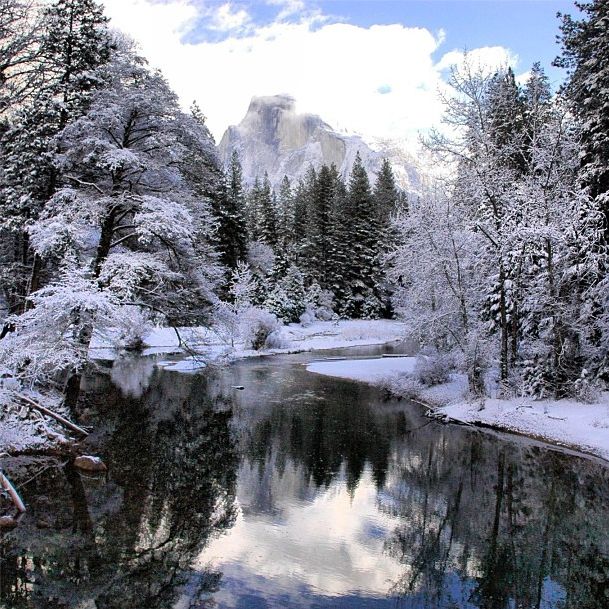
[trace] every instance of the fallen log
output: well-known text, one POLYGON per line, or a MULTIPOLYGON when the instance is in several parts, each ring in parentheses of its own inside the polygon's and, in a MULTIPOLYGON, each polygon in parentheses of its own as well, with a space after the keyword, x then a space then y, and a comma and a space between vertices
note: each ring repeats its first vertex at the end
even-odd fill
POLYGON ((8 478, 0 470, 0 484, 4 490, 6 490, 14 504, 17 510, 21 513, 26 511, 25 505, 16 490, 13 486, 8 478))
POLYGON ((54 419, 67 428, 84 436, 88 435, 87 431, 67 419, 43 406, 37 403, 28 397, 18 393, 13 392, 13 395, 30 407, 54 419))

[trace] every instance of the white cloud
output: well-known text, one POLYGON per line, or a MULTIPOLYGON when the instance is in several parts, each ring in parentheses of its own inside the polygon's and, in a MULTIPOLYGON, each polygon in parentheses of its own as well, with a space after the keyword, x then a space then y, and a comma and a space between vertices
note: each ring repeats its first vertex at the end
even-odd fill
POLYGON ((448 69, 452 67, 458 68, 462 66, 467 58, 468 63, 473 72, 481 71, 486 72, 494 71, 498 67, 510 67, 515 68, 518 64, 518 56, 503 47, 497 46, 492 47, 483 47, 467 51, 459 50, 453 50, 443 55, 436 67, 441 70, 448 69))
MULTIPOLYGON (((253 95, 291 94, 296 99, 300 110, 319 114, 333 126, 383 138, 414 137, 417 131, 438 123, 442 108, 436 94, 443 85, 442 70, 460 59, 456 51, 445 54, 437 65, 431 57, 443 42, 444 33, 433 34, 426 29, 406 27, 400 24, 376 25, 366 28, 344 23, 331 22, 318 13, 300 13, 298 22, 283 20, 286 15, 302 10, 301 0, 267 0, 283 8, 274 22, 255 26, 247 12, 228 3, 195 7, 192 0, 167 0, 162 4, 141 0, 104 0, 108 14, 115 25, 136 39, 153 66, 161 68, 187 107, 196 98, 206 115, 212 132, 218 140, 227 126, 241 120, 253 95), (207 14, 206 28, 241 32, 215 42, 185 43, 182 38, 207 14)), ((504 49, 493 47, 473 50, 482 61, 495 64, 510 56, 504 49)))
POLYGON ((226 3, 216 7, 212 7, 206 14, 210 19, 209 28, 216 31, 225 32, 230 32, 241 29, 251 21, 249 13, 244 8, 236 9, 231 3, 226 3))
POLYGON ((281 10, 276 19, 282 19, 289 16, 296 14, 305 10, 306 6, 304 0, 267 0, 267 4, 281 7, 281 10))

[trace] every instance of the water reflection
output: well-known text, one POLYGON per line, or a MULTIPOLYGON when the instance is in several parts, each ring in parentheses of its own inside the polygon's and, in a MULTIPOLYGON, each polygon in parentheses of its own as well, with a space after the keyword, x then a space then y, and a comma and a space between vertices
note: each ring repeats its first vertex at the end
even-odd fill
MULTIPOLYGON (((141 386, 142 397, 127 399, 111 386, 109 374, 90 380, 89 395, 99 397, 95 407, 97 435, 89 441, 109 465, 108 479, 88 479, 67 465, 36 478, 24 495, 32 508, 23 526, 4 537, 0 545, 0 607, 22 608, 174 609, 340 608, 475 609, 595 609, 609 605, 609 470, 599 463, 549 451, 526 442, 492 437, 469 429, 431 424, 414 405, 386 402, 371 388, 310 374, 301 366, 311 355, 246 362, 198 376, 161 372, 138 374, 148 385, 121 380, 123 388, 141 386)), ((29 478, 34 466, 22 463, 22 479, 29 478)))
POLYGON ((247 389, 238 399, 241 459, 237 497, 243 510, 234 528, 224 538, 207 546, 199 564, 214 563, 223 574, 222 586, 214 598, 219 607, 368 607, 518 609, 609 606, 609 474, 604 465, 540 448, 531 443, 494 437, 468 429, 430 424, 415 407, 384 401, 370 388, 306 374, 301 368, 286 370, 275 364, 265 371, 265 364, 252 363, 235 372, 247 389))
POLYGON ((103 407, 108 433, 92 440, 111 469, 108 480, 87 477, 75 471, 70 463, 51 470, 24 487, 24 497, 30 509, 23 525, 3 538, 0 595, 4 607, 130 609, 140 608, 159 609, 173 607, 183 587, 187 587, 192 604, 217 586, 220 574, 206 571, 194 571, 189 567, 205 545, 212 532, 230 527, 234 523, 237 456, 229 427, 231 412, 207 401, 204 379, 188 385, 170 384, 158 375, 145 400, 134 400, 124 403, 100 380, 100 396, 109 398, 103 407))

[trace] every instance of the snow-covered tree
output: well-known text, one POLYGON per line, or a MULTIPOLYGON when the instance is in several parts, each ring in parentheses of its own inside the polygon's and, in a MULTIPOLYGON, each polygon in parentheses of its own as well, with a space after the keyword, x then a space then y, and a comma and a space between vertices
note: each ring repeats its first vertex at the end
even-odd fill
POLYGON ((307 307, 307 298, 305 288, 303 275, 296 265, 291 265, 288 269, 284 277, 278 280, 275 286, 268 296, 264 303, 264 307, 276 315, 285 322, 297 322, 307 307))
MULTIPOLYGON (((215 299, 214 290, 219 274, 214 252, 209 246, 213 224, 209 201, 199 197, 188 170, 193 154, 203 156, 214 146, 208 131, 196 120, 179 109, 177 99, 159 73, 152 71, 126 46, 116 50, 112 61, 99 69, 98 75, 106 85, 93 93, 85 115, 67 124, 57 137, 57 153, 53 159, 63 181, 28 231, 36 254, 50 263, 69 257, 92 293, 91 300, 99 299, 116 307, 110 317, 114 325, 121 315, 131 315, 134 308, 173 323, 195 323, 203 321, 206 309, 215 299)), ((105 324, 99 316, 84 316, 77 301, 72 311, 74 331, 69 334, 76 358, 65 371, 70 405, 74 405, 89 342, 94 330, 103 330, 105 324)), ((47 291, 36 291, 35 306, 26 319, 37 320, 47 309, 45 297, 64 292, 69 271, 55 274, 47 291)), ((10 350, 15 341, 22 341, 40 325, 32 322, 26 327, 16 320, 18 332, 1 347, 10 350)))
POLYGON ((226 180, 226 197, 225 204, 221 211, 224 221, 220 226, 220 250, 223 264, 231 269, 237 268, 238 264, 246 259, 247 253, 247 229, 244 215, 245 197, 243 189, 242 170, 238 154, 235 150, 232 155, 226 180))
MULTIPOLYGON (((589 198, 588 215, 592 222, 602 222, 592 229, 597 238, 582 255, 581 265, 586 266, 586 260, 594 259, 598 271, 588 275, 587 280, 590 284, 586 295, 591 301, 588 306, 595 311, 590 319, 594 322, 597 348, 601 353, 609 343, 609 322, 607 318, 606 277, 609 272, 609 117, 607 110, 609 85, 609 4, 604 0, 595 0, 585 3, 575 2, 576 6, 581 12, 583 18, 575 19, 568 15, 563 16, 561 28, 562 55, 555 61, 557 65, 567 69, 568 77, 563 93, 570 110, 580 125, 579 164, 578 180, 589 198)), ((605 379, 609 378, 609 357, 600 355, 591 365, 594 371, 605 379)))
MULTIPOLYGON (((86 111, 94 90, 103 84, 97 69, 109 60, 113 44, 101 6, 92 0, 58 0, 44 8, 41 14, 35 57, 26 57, 28 73, 37 74, 36 89, 10 118, 9 123, 0 140, 2 151, 2 190, 0 194, 0 232, 5 249, 2 254, 5 265, 2 284, 12 312, 24 311, 27 295, 40 288, 44 261, 32 251, 29 243, 28 226, 35 221, 60 182, 59 167, 52 161, 57 152, 58 140, 54 138, 68 123, 86 111)), ((31 10, 30 5, 21 3, 26 9, 31 10)))

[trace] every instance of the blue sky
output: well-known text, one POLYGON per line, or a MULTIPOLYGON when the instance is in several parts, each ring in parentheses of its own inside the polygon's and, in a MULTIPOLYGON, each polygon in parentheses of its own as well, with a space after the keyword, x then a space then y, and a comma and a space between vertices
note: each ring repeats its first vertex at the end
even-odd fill
POLYGON ((318 114, 334 127, 373 138, 401 139, 413 144, 421 134, 440 123, 443 109, 437 92, 445 92, 448 70, 463 63, 463 49, 467 49, 476 63, 491 71, 509 64, 523 80, 534 61, 540 61, 556 89, 565 75, 550 65, 561 49, 555 40, 560 30, 556 12, 577 13, 573 3, 557 0, 102 0, 114 25, 136 39, 153 66, 161 68, 187 108, 195 99, 204 111, 213 134, 218 140, 228 125, 240 122, 253 95, 292 94, 299 110, 318 114))

